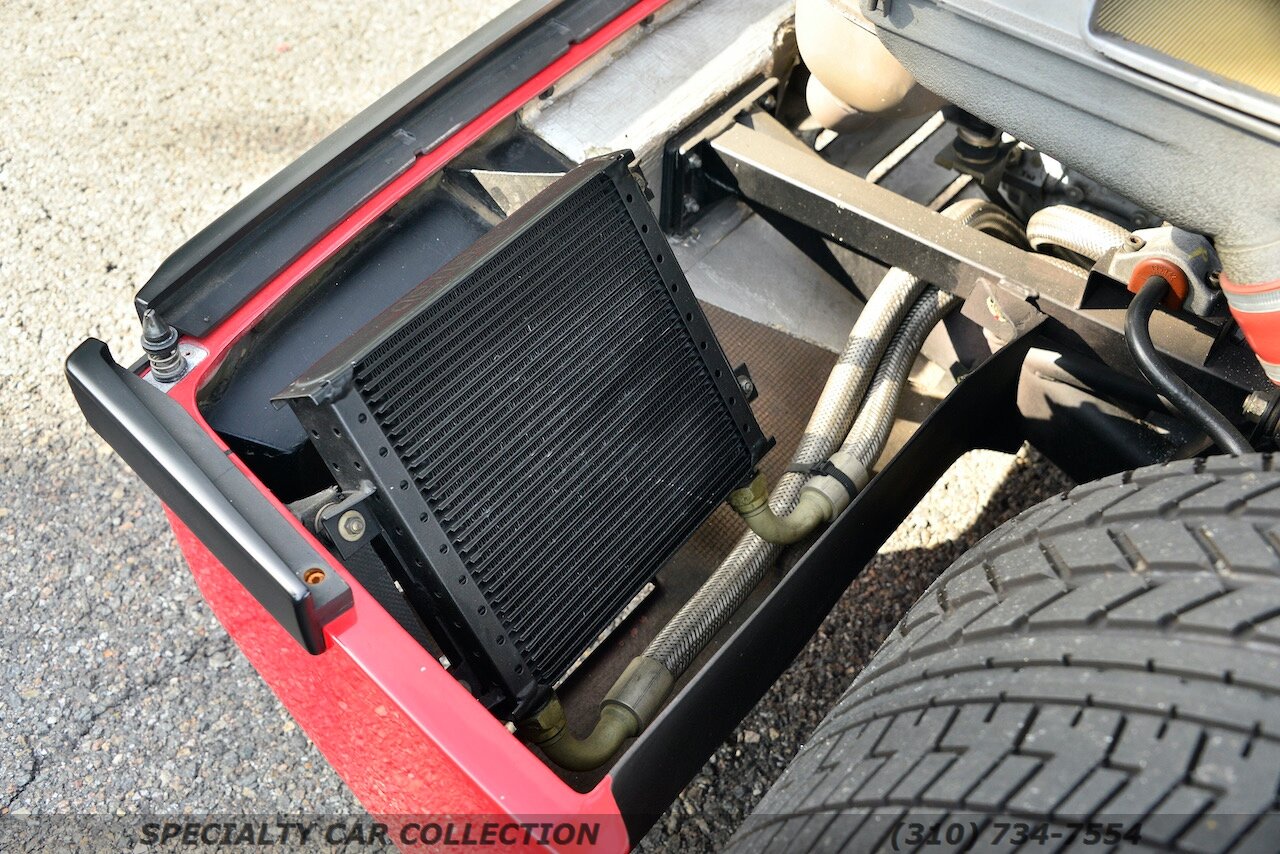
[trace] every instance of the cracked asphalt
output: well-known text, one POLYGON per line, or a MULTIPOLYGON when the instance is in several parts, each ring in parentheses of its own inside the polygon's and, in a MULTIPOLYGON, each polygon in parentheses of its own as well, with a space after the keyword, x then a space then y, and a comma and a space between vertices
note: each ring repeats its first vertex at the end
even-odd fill
MULTIPOLYGON (((0 574, 0 814, 359 813, 360 807, 231 643, 194 589, 156 500, 84 424, 60 374, 63 357, 86 336, 100 337, 126 363, 139 355, 131 296, 172 249, 331 130, 505 6, 506 2, 212 2, 191 6, 119 0, 96 4, 10 1, 0 5, 0 28, 11 45, 0 71, 0 294, 4 360, 0 361, 0 553, 6 558, 0 574)), ((796 664, 703 770, 645 841, 645 848, 703 850, 723 843, 915 596, 969 543, 1013 512, 1064 487, 1063 477, 1033 454, 982 453, 969 454, 941 481, 852 589, 796 664)))

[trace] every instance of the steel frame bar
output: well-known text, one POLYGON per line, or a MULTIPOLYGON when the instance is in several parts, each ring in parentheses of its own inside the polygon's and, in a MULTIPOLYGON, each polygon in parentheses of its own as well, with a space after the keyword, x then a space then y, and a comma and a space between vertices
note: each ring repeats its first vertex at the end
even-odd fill
MULTIPOLYGON (((1108 363, 1137 376, 1122 343, 1127 296, 1118 282, 1112 288, 1081 277, 1047 257, 1029 252, 977 231, 828 162, 815 152, 802 151, 744 124, 736 124, 709 142, 722 167, 723 176, 745 200, 757 208, 787 217, 855 251, 908 270, 939 287, 966 298, 976 291, 996 298, 980 301, 989 307, 987 318, 974 318, 997 331, 1003 323, 1005 335, 1035 314, 1044 314, 1056 321, 1053 338, 1100 355, 1108 363)), ((1245 390, 1261 387, 1254 360, 1218 350, 1221 327, 1200 318, 1160 312, 1153 320, 1153 336, 1161 350, 1187 368, 1245 390)))

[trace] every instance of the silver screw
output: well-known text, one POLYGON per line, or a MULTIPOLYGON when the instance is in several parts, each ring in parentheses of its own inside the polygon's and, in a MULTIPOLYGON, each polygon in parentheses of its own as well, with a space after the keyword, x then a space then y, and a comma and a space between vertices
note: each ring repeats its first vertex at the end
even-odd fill
POLYGON ((742 393, 749 398, 755 392, 755 388, 754 384, 750 378, 746 376, 738 376, 738 384, 742 393))
POLYGON ((362 514, 355 510, 348 510, 340 516, 338 524, 339 534, 346 540, 350 542, 358 542, 363 536, 367 527, 366 521, 362 514))
POLYGON ((1247 396, 1243 403, 1242 409, 1245 416, 1256 422, 1261 419, 1268 406, 1268 402, 1266 398, 1255 392, 1247 396))
POLYGON ((693 169, 700 169, 703 165, 703 161, 699 154, 695 152, 691 152, 687 157, 687 165, 693 169))
POLYGON ((685 196, 683 200, 683 208, 685 212, 690 214, 697 213, 700 209, 699 203, 691 196, 685 196))

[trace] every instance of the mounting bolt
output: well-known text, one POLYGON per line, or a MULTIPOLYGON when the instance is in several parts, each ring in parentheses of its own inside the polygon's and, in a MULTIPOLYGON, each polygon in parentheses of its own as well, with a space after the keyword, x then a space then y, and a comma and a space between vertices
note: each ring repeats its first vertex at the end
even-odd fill
POLYGON ((749 376, 743 375, 738 375, 737 379, 739 387, 744 396, 749 399, 756 393, 756 388, 749 376))
POLYGON ((358 542, 365 534, 367 526, 364 516, 358 511, 353 509, 345 512, 340 516, 338 523, 338 529, 341 536, 349 542, 358 542))
POLYGON ((686 195, 683 199, 682 207, 685 212, 689 214, 696 214, 700 209, 700 205, 692 196, 686 195))
POLYGON ((1252 421, 1256 423, 1263 417, 1270 403, 1268 398, 1256 392, 1253 392, 1247 396, 1243 402, 1242 409, 1243 414, 1252 421))
POLYGON ((187 373, 188 367, 186 359, 180 351, 178 331, 163 320, 154 309, 149 309, 143 314, 141 343, 150 363, 152 377, 159 382, 170 383, 175 382, 187 373))
POLYGON ((694 169, 701 169, 703 166, 703 160, 697 152, 690 152, 686 158, 686 162, 689 168, 694 169))

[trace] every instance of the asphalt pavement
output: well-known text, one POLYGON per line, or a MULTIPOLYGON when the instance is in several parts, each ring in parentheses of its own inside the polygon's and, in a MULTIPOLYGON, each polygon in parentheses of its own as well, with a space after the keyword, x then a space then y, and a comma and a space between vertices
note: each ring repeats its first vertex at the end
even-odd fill
MULTIPOLYGON (((359 813, 356 801, 235 648, 201 600, 170 536, 158 502, 83 422, 60 373, 64 356, 87 335, 105 339, 120 362, 140 355, 131 297, 169 252, 324 135, 505 6, 506 2, 210 2, 193 5, 114 0, 96 4, 9 1, 0 5, 7 60, 0 64, 0 426, 0 610, 0 813, 359 813)), ((864 573, 792 669, 714 757, 645 841, 646 847, 703 850, 724 842, 915 597, 968 544, 1016 510, 1061 489, 1066 481, 1036 456, 978 452, 958 462, 864 573)))

